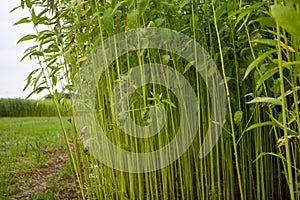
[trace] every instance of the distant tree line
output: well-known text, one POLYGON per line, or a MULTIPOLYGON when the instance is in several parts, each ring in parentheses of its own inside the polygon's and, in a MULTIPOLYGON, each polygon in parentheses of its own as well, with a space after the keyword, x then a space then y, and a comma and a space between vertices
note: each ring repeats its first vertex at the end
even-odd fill
MULTIPOLYGON (((17 117, 38 116, 58 116, 56 108, 52 99, 46 99, 42 101, 32 100, 19 99, 19 98, 15 99, 11 99, 5 98, 7 99, 0 99, 0 117, 17 117)), ((64 109, 60 104, 60 110, 62 113, 62 115, 67 115, 66 109, 64 109)))

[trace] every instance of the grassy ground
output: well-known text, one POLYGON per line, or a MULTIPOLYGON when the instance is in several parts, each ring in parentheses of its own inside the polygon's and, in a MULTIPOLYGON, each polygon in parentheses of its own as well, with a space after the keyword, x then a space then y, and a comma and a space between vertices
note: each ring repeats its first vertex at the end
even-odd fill
MULTIPOLYGON (((63 147, 62 131, 57 117, 29 117, 25 118, 0 118, 0 199, 56 199, 64 197, 70 199, 75 193, 72 186, 72 180, 70 176, 71 172, 69 166, 67 154, 63 147)), ((68 124, 66 117, 66 123, 68 124)))

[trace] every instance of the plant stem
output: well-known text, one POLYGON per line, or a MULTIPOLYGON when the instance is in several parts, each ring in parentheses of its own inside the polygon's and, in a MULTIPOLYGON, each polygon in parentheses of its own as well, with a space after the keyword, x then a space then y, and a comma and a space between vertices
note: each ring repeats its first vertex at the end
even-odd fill
MULTIPOLYGON (((280 27, 278 23, 276 23, 277 35, 277 37, 278 59, 279 75, 281 96, 282 102, 282 112, 283 124, 285 143, 286 156, 287 164, 287 172, 288 172, 287 176, 287 180, 290 193, 291 200, 295 200, 294 191, 293 180, 292 169, 292 165, 290 149, 289 141, 288 137, 287 120, 287 115, 286 110, 287 106, 286 105, 286 101, 284 85, 284 78, 282 62, 282 58, 280 40, 280 27)), ((277 1, 275 1, 275 4, 277 4, 277 1)))
POLYGON ((217 23, 215 7, 214 6, 214 0, 212 0, 212 6, 214 17, 214 21, 219 48, 220 56, 221 61, 222 71, 225 87, 228 105, 228 107, 230 118, 231 128, 231 132, 233 143, 236 168, 237 172, 239 189, 240 195, 240 199, 242 200, 244 199, 242 182, 241 181, 241 177, 240 173, 237 148, 237 144, 235 136, 234 125, 234 123, 232 111, 230 99, 230 94, 226 76, 225 71, 225 66, 223 56, 221 41, 217 23))

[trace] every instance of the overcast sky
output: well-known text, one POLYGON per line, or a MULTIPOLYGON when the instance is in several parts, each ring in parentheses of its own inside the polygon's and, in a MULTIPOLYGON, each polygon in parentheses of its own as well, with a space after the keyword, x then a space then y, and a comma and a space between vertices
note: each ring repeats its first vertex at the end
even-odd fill
MULTIPOLYGON (((17 42, 21 37, 33 32, 32 25, 21 25, 13 26, 14 23, 19 20, 28 15, 28 10, 22 10, 22 9, 9 13, 11 9, 15 7, 20 4, 20 0, 10 0, 6 1, 3 1, 0 7, 0 73, 0 98, 24 98, 32 91, 27 89, 24 93, 23 89, 26 83, 25 79, 32 70, 38 66, 34 62, 27 59, 19 63, 20 59, 23 57, 23 53, 32 43, 28 42, 24 42, 17 45, 17 42)), ((32 98, 36 99, 40 96, 34 96, 32 98)))

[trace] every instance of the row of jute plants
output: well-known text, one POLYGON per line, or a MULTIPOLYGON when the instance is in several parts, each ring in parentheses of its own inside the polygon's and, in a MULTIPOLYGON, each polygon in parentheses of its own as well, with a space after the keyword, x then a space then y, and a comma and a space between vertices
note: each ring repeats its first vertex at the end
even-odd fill
MULTIPOLYGON (((9 98, 3 99, 0 99, 0 117, 23 117, 44 116, 57 116, 57 111, 52 99, 40 100, 41 101, 36 100, 22 99, 18 98, 14 99, 9 98)), ((61 106, 60 107, 61 111, 62 109, 62 115, 66 116, 68 111, 61 106)))
MULTIPOLYGON (((145 114, 149 106, 160 104, 165 107, 167 114, 166 124, 160 133, 146 140, 127 135, 117 127, 110 108, 110 98, 114 83, 126 79, 126 74, 133 66, 150 63, 160 63, 167 64, 183 74, 195 90, 199 103, 198 136, 187 151, 176 161, 167 167, 153 172, 135 174, 112 169, 102 164, 85 150, 85 142, 81 140, 84 130, 76 130, 76 123, 72 132, 78 140, 71 147, 66 130, 64 134, 73 167, 74 179, 78 187, 78 197, 84 199, 300 199, 299 168, 299 138, 300 134, 299 103, 300 53, 299 55, 300 19, 299 1, 295 0, 272 1, 212 0, 131 0, 117 1, 75 0, 71 1, 37 0, 21 0, 20 8, 29 10, 28 15, 15 24, 32 23, 35 31, 21 38, 19 42, 34 40, 37 45, 27 48, 24 57, 37 61, 37 68, 28 77, 28 85, 33 86, 36 92, 46 89, 55 96, 57 89, 76 92, 75 85, 76 76, 93 49, 115 34, 137 28, 157 27, 168 28, 185 34, 197 41, 211 56, 222 75, 227 95, 227 115, 220 139, 209 155, 204 158, 199 158, 199 150, 210 119, 210 101, 206 86, 201 78, 185 60, 171 52, 152 49, 132 52, 118 58, 98 80, 97 94, 94 100, 97 112, 97 120, 111 141, 119 147, 132 152, 150 152, 166 145, 174 138, 180 122, 180 112, 177 99, 169 90, 159 85, 151 84, 137 89, 131 97, 131 117, 138 124, 146 126, 150 119, 140 114, 142 110, 145 114)), ((61 112, 56 102, 59 114, 61 112)))

